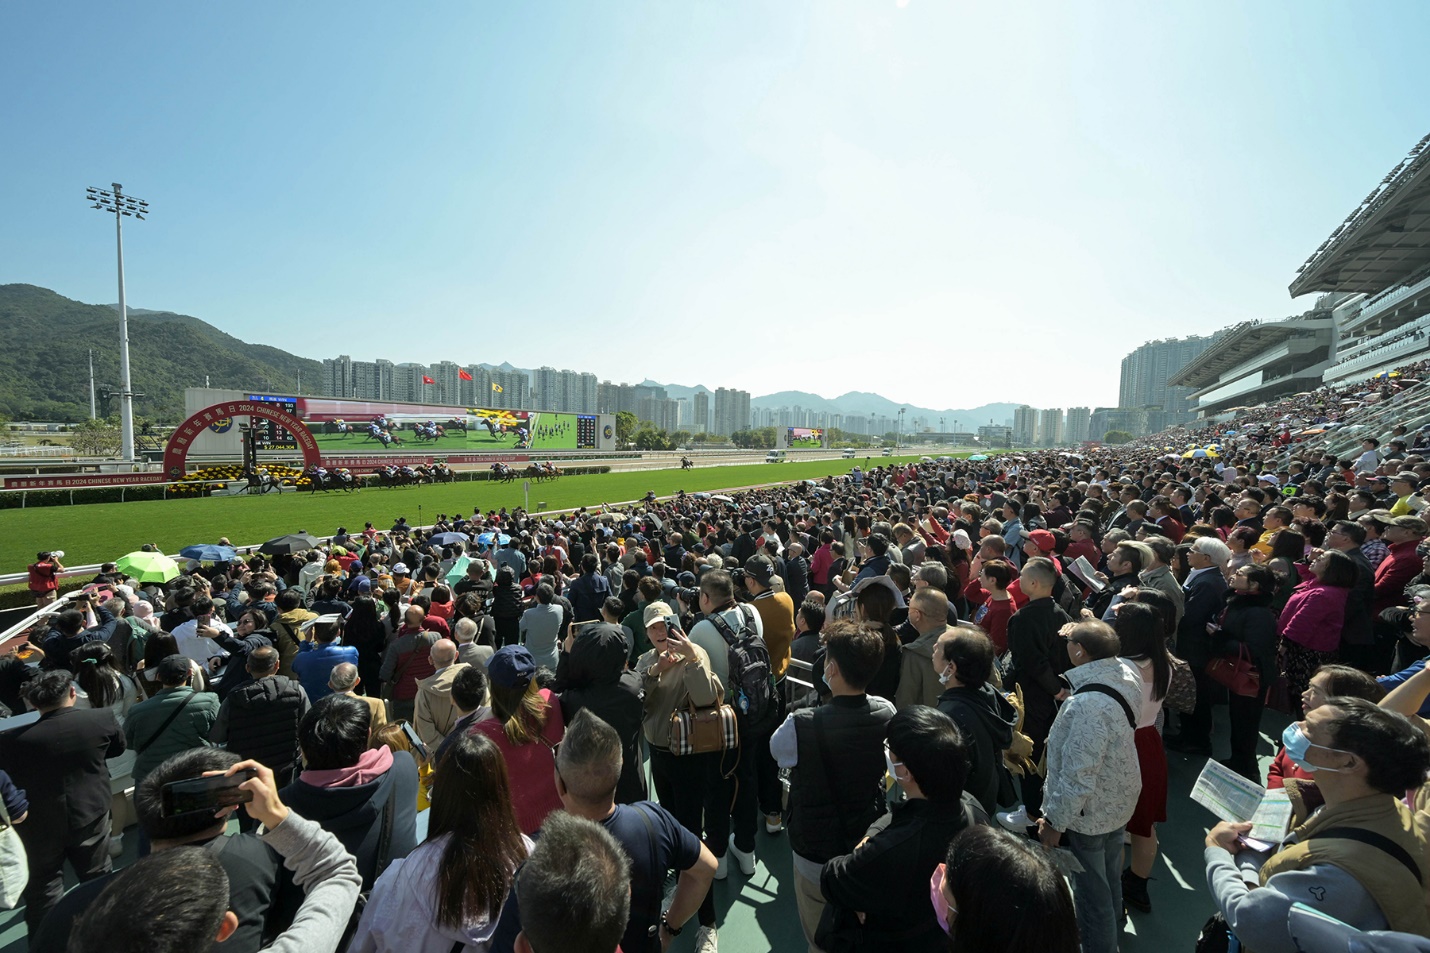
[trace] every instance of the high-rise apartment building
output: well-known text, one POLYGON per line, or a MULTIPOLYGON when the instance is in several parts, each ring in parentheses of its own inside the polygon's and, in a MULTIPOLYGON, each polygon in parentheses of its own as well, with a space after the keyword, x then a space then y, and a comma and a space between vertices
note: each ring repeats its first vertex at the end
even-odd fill
POLYGON ((702 390, 695 393, 693 400, 693 412, 692 431, 697 432, 708 432, 710 428, 710 394, 702 390))
POLYGON ((1015 445, 1026 447, 1036 445, 1038 434, 1038 411, 1027 405, 1021 405, 1014 410, 1014 419, 1012 431, 1012 439, 1015 445))
POLYGON ((728 435, 748 428, 751 422, 750 409, 750 396, 747 391, 725 388, 716 389, 715 396, 711 432, 720 435, 728 435))
POLYGON ((1184 423, 1193 418, 1195 409, 1189 398, 1195 388, 1170 386, 1167 381, 1207 349, 1214 342, 1214 336, 1207 335, 1149 341, 1131 352, 1122 360, 1118 407, 1127 409, 1160 410, 1165 414, 1165 425, 1184 423))
POLYGON ((1059 408, 1050 408, 1041 410, 1039 424, 1038 441, 1040 445, 1050 447, 1060 445, 1063 441, 1063 411, 1059 408))
POLYGON ((1091 409, 1087 407, 1071 407, 1067 409, 1065 425, 1064 442, 1070 444, 1081 443, 1089 439, 1089 434, 1091 415, 1091 409))

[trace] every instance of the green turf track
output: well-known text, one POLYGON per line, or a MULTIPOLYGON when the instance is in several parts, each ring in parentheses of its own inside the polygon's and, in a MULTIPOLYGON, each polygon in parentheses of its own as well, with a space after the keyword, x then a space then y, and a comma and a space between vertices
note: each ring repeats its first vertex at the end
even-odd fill
MULTIPOLYGON (((4 544, 0 572, 22 572, 38 550, 64 550, 66 565, 85 565, 111 560, 148 542, 171 554, 192 543, 213 542, 222 535, 242 546, 303 529, 315 535, 331 535, 340 524, 357 533, 367 519, 384 531, 401 515, 413 523, 429 523, 441 512, 451 514, 524 505, 521 478, 509 485, 483 482, 311 494, 305 493, 45 507, 0 510, 0 538, 4 544)), ((846 473, 863 458, 800 462, 622 472, 562 477, 559 481, 531 485, 531 508, 564 509, 637 499, 652 490, 658 495, 704 491, 846 473)), ((919 460, 918 456, 871 459, 876 464, 919 460)))

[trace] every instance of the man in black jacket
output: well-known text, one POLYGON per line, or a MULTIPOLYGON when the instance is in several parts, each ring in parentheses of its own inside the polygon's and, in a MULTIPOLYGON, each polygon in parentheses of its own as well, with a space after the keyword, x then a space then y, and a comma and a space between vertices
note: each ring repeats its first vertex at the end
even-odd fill
POLYGON ((802 604, 809 591, 809 560, 804 554, 804 546, 798 542, 791 542, 786 551, 785 566, 782 576, 785 586, 785 592, 789 594, 796 609, 802 604))
POLYGON ((1346 603, 1340 650, 1341 661, 1375 675, 1387 674, 1392 642, 1377 643, 1372 612, 1374 601, 1374 571, 1360 548, 1366 537, 1366 530, 1354 520, 1334 521, 1327 534, 1324 544, 1325 549, 1341 550, 1357 564, 1357 577, 1346 603))
POLYGON ((1228 586, 1223 573, 1231 557, 1230 549, 1218 539, 1201 536, 1191 544, 1187 556, 1191 571, 1183 584, 1185 610, 1178 625, 1176 647, 1178 655, 1189 664, 1197 682, 1197 702, 1194 711, 1180 716, 1180 733, 1164 740, 1168 748, 1204 757, 1211 757, 1212 704, 1222 696, 1216 683, 1203 673, 1211 656, 1208 626, 1219 618, 1225 606, 1225 596, 1228 586))
POLYGON ((577 634, 569 635, 557 669, 557 684, 561 689, 561 706, 565 723, 569 725, 581 710, 587 709, 616 730, 622 739, 623 753, 622 769, 615 794, 615 803, 630 804, 647 799, 643 750, 641 680, 634 672, 626 671, 628 644, 624 629, 619 625, 602 622, 583 627, 577 634))
POLYGON ((957 724, 967 746, 970 764, 965 789, 991 817, 996 808, 1000 786, 1007 773, 1003 765, 1003 753, 1012 742, 1017 719, 1016 709, 988 683, 992 675, 995 649, 988 636, 974 629, 960 627, 951 629, 939 639, 934 651, 933 665, 945 687, 936 706, 957 724))
POLYGON ((318 701, 303 718, 298 735, 305 766, 298 778, 279 792, 282 802, 336 836, 356 859, 364 890, 371 890, 373 883, 391 860, 407 856, 416 845, 416 805, 418 778, 415 761, 405 752, 394 753, 385 746, 369 749, 370 708, 362 701, 352 696, 333 694, 318 701), (384 826, 389 827, 388 846, 384 852, 380 847, 384 826))
POLYGON ((40 645, 45 654, 40 667, 49 670, 66 668, 70 663, 70 656, 74 650, 91 641, 110 641, 119 623, 118 618, 104 605, 100 604, 90 596, 84 596, 75 604, 80 608, 67 608, 58 613, 40 645), (84 609, 93 606, 97 623, 94 627, 84 628, 84 609))
MULTIPOLYGON (((238 918, 238 927, 220 948, 226 953, 253 953, 264 948, 290 924, 303 896, 275 851, 252 833, 224 837, 228 816, 216 819, 213 812, 190 812, 166 817, 161 810, 161 788, 168 783, 200 777, 207 771, 225 771, 240 760, 239 756, 221 749, 205 747, 174 755, 153 771, 135 790, 134 802, 139 824, 149 839, 154 852, 187 845, 207 848, 216 854, 229 879, 230 908, 238 918)), ((72 923, 85 912, 118 872, 79 885, 65 894, 45 918, 37 934, 31 933, 30 953, 65 953, 72 923)))
MULTIPOLYGON (((1007 631, 1015 683, 1023 692, 1025 708, 1024 731, 1035 744, 1030 758, 1035 764, 1041 760, 1049 731, 1056 714, 1056 699, 1068 691, 1060 675, 1070 667, 1066 647, 1059 636, 1060 629, 1072 620, 1052 598, 1052 592, 1059 576, 1053 562, 1043 556, 1027 560, 1020 573, 1020 587, 1030 601, 1009 619, 1007 631)), ((1035 821, 1040 811, 1042 798, 1042 779, 1033 773, 1022 778, 1023 810, 998 815, 1001 823, 1020 832, 1035 821)))
POLYGON ((111 792, 107 760, 126 751, 125 739, 111 709, 81 709, 74 707, 77 696, 70 671, 59 669, 40 675, 26 688, 26 700, 41 714, 38 721, 0 734, 0 770, 5 770, 16 785, 26 791, 31 805, 27 822, 16 827, 28 854, 29 882, 24 894, 26 927, 33 934, 63 892, 63 865, 67 859, 81 883, 107 874, 111 868, 109 851, 111 792))
POLYGON ((786 822, 793 856, 795 892, 800 922, 811 950, 815 948, 815 935, 826 901, 820 889, 820 875, 824 863, 853 849, 872 822, 884 813, 884 730, 895 711, 888 701, 865 694, 865 688, 882 666, 884 645, 876 628, 843 619, 825 626, 824 678, 833 693, 829 705, 801 709, 789 715, 771 737, 770 749, 779 767, 792 769, 786 822))
POLYGON ((298 727, 310 707, 308 696, 298 680, 278 675, 279 657, 278 650, 270 645, 257 648, 248 654, 246 667, 251 680, 230 692, 221 705, 208 739, 245 759, 256 760, 273 770, 276 785, 285 786, 292 780, 298 752, 298 727))
POLYGON ((229 654, 224 671, 217 685, 216 692, 222 702, 235 689, 254 680, 248 669, 249 654, 259 648, 273 645, 273 633, 268 627, 268 619, 263 610, 246 608, 234 624, 233 636, 219 632, 213 639, 229 654))

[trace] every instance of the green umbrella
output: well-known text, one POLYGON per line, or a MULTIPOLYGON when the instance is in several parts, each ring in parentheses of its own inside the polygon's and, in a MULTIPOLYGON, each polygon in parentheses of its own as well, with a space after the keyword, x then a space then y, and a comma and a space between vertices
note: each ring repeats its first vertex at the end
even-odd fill
POLYGON ((451 568, 445 576, 445 581, 450 584, 454 584, 461 579, 465 577, 467 568, 471 561, 469 556, 463 555, 456 560, 451 568))
POLYGON ((116 568, 142 582, 166 582, 180 576, 180 569, 174 560, 160 553, 139 551, 130 553, 116 560, 116 568))

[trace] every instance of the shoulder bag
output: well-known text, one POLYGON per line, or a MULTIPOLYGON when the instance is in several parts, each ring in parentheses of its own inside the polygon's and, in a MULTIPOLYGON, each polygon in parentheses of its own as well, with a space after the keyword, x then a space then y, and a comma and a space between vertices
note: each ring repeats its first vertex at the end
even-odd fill
POLYGON ((141 754, 154 744, 164 733, 183 711, 187 705, 198 693, 191 689, 190 694, 184 698, 159 727, 144 743, 136 746, 136 754, 141 754))
POLYGON ((1196 680, 1191 668, 1190 664, 1169 652, 1168 655, 1171 668, 1171 673, 1167 690, 1163 700, 1166 707, 1181 713, 1189 713, 1195 709, 1197 697, 1196 680))
POLYGON ((697 708, 687 694, 687 707, 672 712, 670 750, 673 755, 682 755, 721 752, 738 747, 739 741, 735 710, 720 697, 712 707, 697 708))
POLYGON ((7 808, 0 802, 0 910, 12 910, 22 902, 22 896, 28 884, 29 876, 27 855, 22 841, 14 828, 7 808))
POLYGON ((1257 697, 1261 692, 1261 682, 1259 673, 1250 656, 1245 643, 1240 643, 1236 657, 1217 657, 1207 663, 1204 672, 1209 678, 1228 689, 1231 693, 1243 697, 1257 697))

